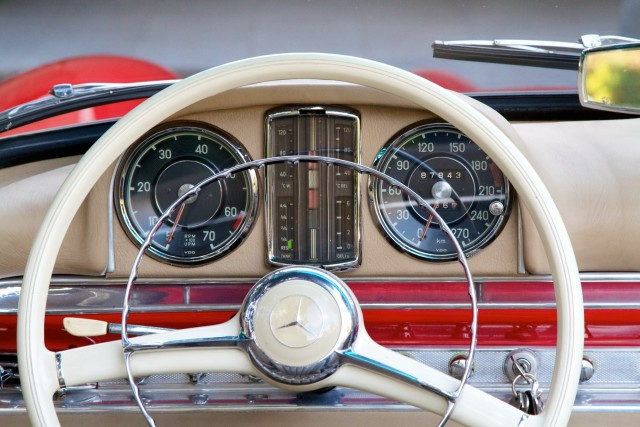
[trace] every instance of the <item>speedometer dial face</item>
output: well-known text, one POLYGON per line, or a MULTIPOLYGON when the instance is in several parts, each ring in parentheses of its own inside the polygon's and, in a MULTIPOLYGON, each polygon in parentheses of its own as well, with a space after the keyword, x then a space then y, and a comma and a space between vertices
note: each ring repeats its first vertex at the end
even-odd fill
MULTIPOLYGON (((119 187, 116 193, 119 217, 129 236, 135 243, 140 244, 160 217, 175 200, 204 179, 240 163, 250 160, 238 141, 219 130, 202 123, 182 122, 154 132, 126 154, 118 171, 119 187)), ((258 186, 255 171, 246 171, 204 186, 198 193, 181 204, 160 227, 149 250, 151 256, 162 261, 179 264, 194 264, 214 259, 227 253, 241 242, 253 224, 258 202, 258 186)))
MULTIPOLYGON (((489 243, 498 234, 510 211, 509 185, 503 174, 491 159, 471 140, 452 126, 445 124, 430 124, 415 127, 390 141, 378 154, 374 167, 405 184, 426 200, 442 217, 454 233, 466 255, 471 255, 489 243)), ((374 212, 380 226, 394 245, 413 256, 434 260, 449 260, 457 257, 453 244, 434 219, 397 188, 377 180, 370 180, 370 198, 374 212)))

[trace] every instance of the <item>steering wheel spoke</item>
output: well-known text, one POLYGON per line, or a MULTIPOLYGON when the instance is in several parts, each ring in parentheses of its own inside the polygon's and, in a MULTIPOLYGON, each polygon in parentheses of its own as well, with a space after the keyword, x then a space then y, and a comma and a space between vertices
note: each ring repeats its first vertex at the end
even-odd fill
POLYGON ((446 401, 455 402, 460 381, 424 365, 415 360, 375 343, 371 338, 361 332, 362 334, 351 349, 342 353, 343 363, 352 365, 399 381, 432 393, 442 398, 446 401))
MULTIPOLYGON (((242 340, 238 335, 240 327, 237 316, 222 324, 147 335, 130 339, 131 350, 130 363, 133 376, 143 376, 164 373, 213 372, 224 373, 237 373, 254 375, 257 373, 242 347, 242 340)), ((123 356, 123 346, 119 340, 56 352, 56 365, 60 386, 75 386, 93 382, 126 378, 127 374, 123 356)))
POLYGON ((509 425, 518 426, 522 420, 528 416, 511 405, 467 384, 458 396, 457 392, 460 382, 444 373, 397 352, 381 346, 374 341, 362 330, 358 339, 354 344, 352 350, 343 353, 343 365, 333 378, 334 384, 377 394, 395 400, 405 402, 422 409, 445 415, 443 422, 451 416, 463 424, 492 426, 501 425, 509 425))

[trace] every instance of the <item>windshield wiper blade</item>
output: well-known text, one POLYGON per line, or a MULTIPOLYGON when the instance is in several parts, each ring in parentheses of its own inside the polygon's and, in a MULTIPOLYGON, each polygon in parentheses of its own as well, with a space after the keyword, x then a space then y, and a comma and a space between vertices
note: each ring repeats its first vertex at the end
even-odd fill
POLYGON ((432 46, 433 50, 433 57, 437 58, 506 64, 570 70, 577 70, 581 53, 584 49, 606 45, 633 42, 638 40, 625 37, 592 35, 582 35, 579 42, 569 42, 530 40, 513 40, 509 39, 485 40, 435 41, 432 46))
POLYGON ((433 57, 437 58, 518 65, 571 70, 577 70, 580 54, 584 48, 580 43, 563 43, 563 47, 553 46, 539 42, 520 40, 478 40, 472 41, 462 40, 460 41, 434 41, 433 46, 433 57))
POLYGON ((163 80, 159 81, 128 83, 92 83, 76 85, 64 84, 55 85, 50 92, 50 96, 39 99, 11 108, 0 113, 0 133, 20 126, 61 114, 78 110, 116 102, 133 100, 150 97, 179 80, 163 80))

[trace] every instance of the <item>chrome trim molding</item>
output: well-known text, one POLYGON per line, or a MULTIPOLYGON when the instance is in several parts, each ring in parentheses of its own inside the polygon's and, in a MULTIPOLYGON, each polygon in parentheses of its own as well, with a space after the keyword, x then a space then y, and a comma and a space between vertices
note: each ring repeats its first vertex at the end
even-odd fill
MULTIPOLYGON (((210 285, 248 283, 252 284, 258 281, 260 277, 234 277, 230 278, 218 277, 166 278, 145 277, 137 279, 137 284, 148 285, 191 285, 195 284, 210 285)), ((126 277, 121 278, 89 276, 63 275, 56 275, 51 278, 51 286, 110 286, 125 285, 127 281, 126 277)), ((393 282, 399 285, 406 283, 440 283, 463 282, 465 277, 459 276, 430 276, 426 278, 399 276, 385 276, 383 277, 350 277, 345 280, 349 283, 368 282, 393 282)), ((582 282, 640 282, 640 272, 584 272, 579 275, 582 282)), ((474 282, 513 282, 517 283, 536 282, 553 282, 551 275, 528 275, 524 276, 474 276, 474 282)), ((9 286, 20 286, 22 282, 22 277, 0 278, 0 289, 9 286)))
MULTIPOLYGON (((140 279, 134 293, 136 304, 132 309, 133 312, 238 311, 241 305, 239 300, 225 301, 219 297, 223 291, 225 285, 234 287, 245 286, 247 291, 256 281, 251 279, 140 279), (207 292, 209 296, 194 302, 190 296, 193 290, 198 290, 200 296, 207 292), (175 295, 176 290, 184 296, 182 303, 177 303, 168 295, 175 295)), ((85 278, 73 277, 55 277, 50 288, 47 314, 115 313, 120 311, 124 295, 124 282, 120 279, 85 278)), ((527 292, 522 292, 522 301, 508 302, 488 302, 484 300, 484 283, 512 282, 522 286, 535 286, 541 283, 551 284, 548 278, 525 277, 521 278, 483 278, 475 280, 478 297, 478 308, 483 309, 556 309, 555 301, 527 301, 527 292)), ((464 302, 412 302, 409 295, 404 301, 390 302, 365 302, 360 305, 364 310, 375 309, 419 309, 424 310, 435 309, 468 309, 471 304, 464 302)), ((17 314, 21 280, 17 279, 0 280, 0 314, 17 314)), ((640 309, 640 299, 630 301, 628 294, 624 300, 614 301, 608 300, 601 302, 585 300, 585 309, 640 309)), ((358 283, 388 281, 400 286, 413 283, 464 283, 461 279, 445 278, 429 280, 400 279, 350 279, 345 282, 357 286, 358 283), (406 284, 397 281, 406 280, 406 284)), ((640 283, 640 278, 635 279, 632 274, 624 274, 616 280, 582 280, 586 283, 597 281, 617 283, 628 281, 632 283, 640 283)))
POLYGON ((114 230, 114 212, 115 208, 114 204, 115 186, 116 178, 120 163, 122 162, 123 156, 118 161, 113 171, 110 183, 109 184, 109 189, 107 197, 107 248, 107 264, 105 268, 105 274, 111 273, 115 271, 115 253, 114 230))
POLYGON ((527 274, 524 258, 524 242, 523 229, 522 208, 515 195, 513 203, 515 205, 515 209, 517 233, 517 273, 523 275, 527 274))

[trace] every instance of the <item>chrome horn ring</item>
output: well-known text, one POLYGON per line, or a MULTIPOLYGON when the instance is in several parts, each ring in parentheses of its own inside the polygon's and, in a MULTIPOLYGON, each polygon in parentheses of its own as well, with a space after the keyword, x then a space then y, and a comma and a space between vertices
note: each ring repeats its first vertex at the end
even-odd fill
MULTIPOLYGON (((464 253, 450 228, 433 207, 405 184, 372 168, 344 160, 319 156, 296 155, 274 157, 243 163, 211 176, 196 185, 176 199, 159 218, 141 246, 135 259, 127 282, 121 320, 121 338, 128 381, 137 404, 150 426, 156 425, 145 407, 130 366, 130 357, 137 351, 199 346, 214 346, 237 347, 244 349, 258 369, 274 381, 289 384, 312 384, 330 376, 340 366, 347 363, 376 371, 399 380, 411 383, 434 393, 447 400, 447 410, 439 425, 444 426, 454 409, 456 401, 470 374, 475 354, 478 309, 474 284, 464 253), (384 181, 398 188, 429 213, 452 240, 465 274, 472 306, 471 337, 466 368, 457 388, 451 391, 443 390, 417 378, 358 354, 351 349, 359 329, 359 320, 355 296, 341 280, 332 274, 316 268, 306 267, 288 267, 272 272, 256 283, 245 299, 241 311, 242 330, 238 336, 186 342, 177 341, 160 343, 132 344, 127 332, 131 293, 144 254, 164 220, 187 199, 206 185, 239 172, 262 168, 268 164, 318 162, 331 166, 345 167, 384 181), (299 345, 300 338, 288 337, 298 343, 284 342, 272 333, 275 338, 271 343, 265 343, 267 334, 260 331, 267 323, 273 333, 273 305, 269 313, 270 319, 265 322, 260 305, 278 285, 285 283, 290 287, 295 280, 303 282, 302 287, 312 283, 322 290, 317 296, 321 298, 324 291, 333 298, 335 312, 342 321, 333 337, 322 343, 327 351, 318 358, 311 357, 306 364, 294 366, 285 362, 286 356, 282 357, 273 341, 280 341, 280 347, 288 347, 294 350, 309 349, 318 342, 318 336, 314 342, 299 345)), ((291 293, 275 301, 276 306, 284 303, 288 297, 300 296, 316 304, 307 296, 291 293)), ((324 334, 327 330, 323 324, 317 334, 324 334)), ((310 336, 315 332, 300 324, 310 336)), ((297 316, 294 323, 299 324, 300 320, 297 316)))

